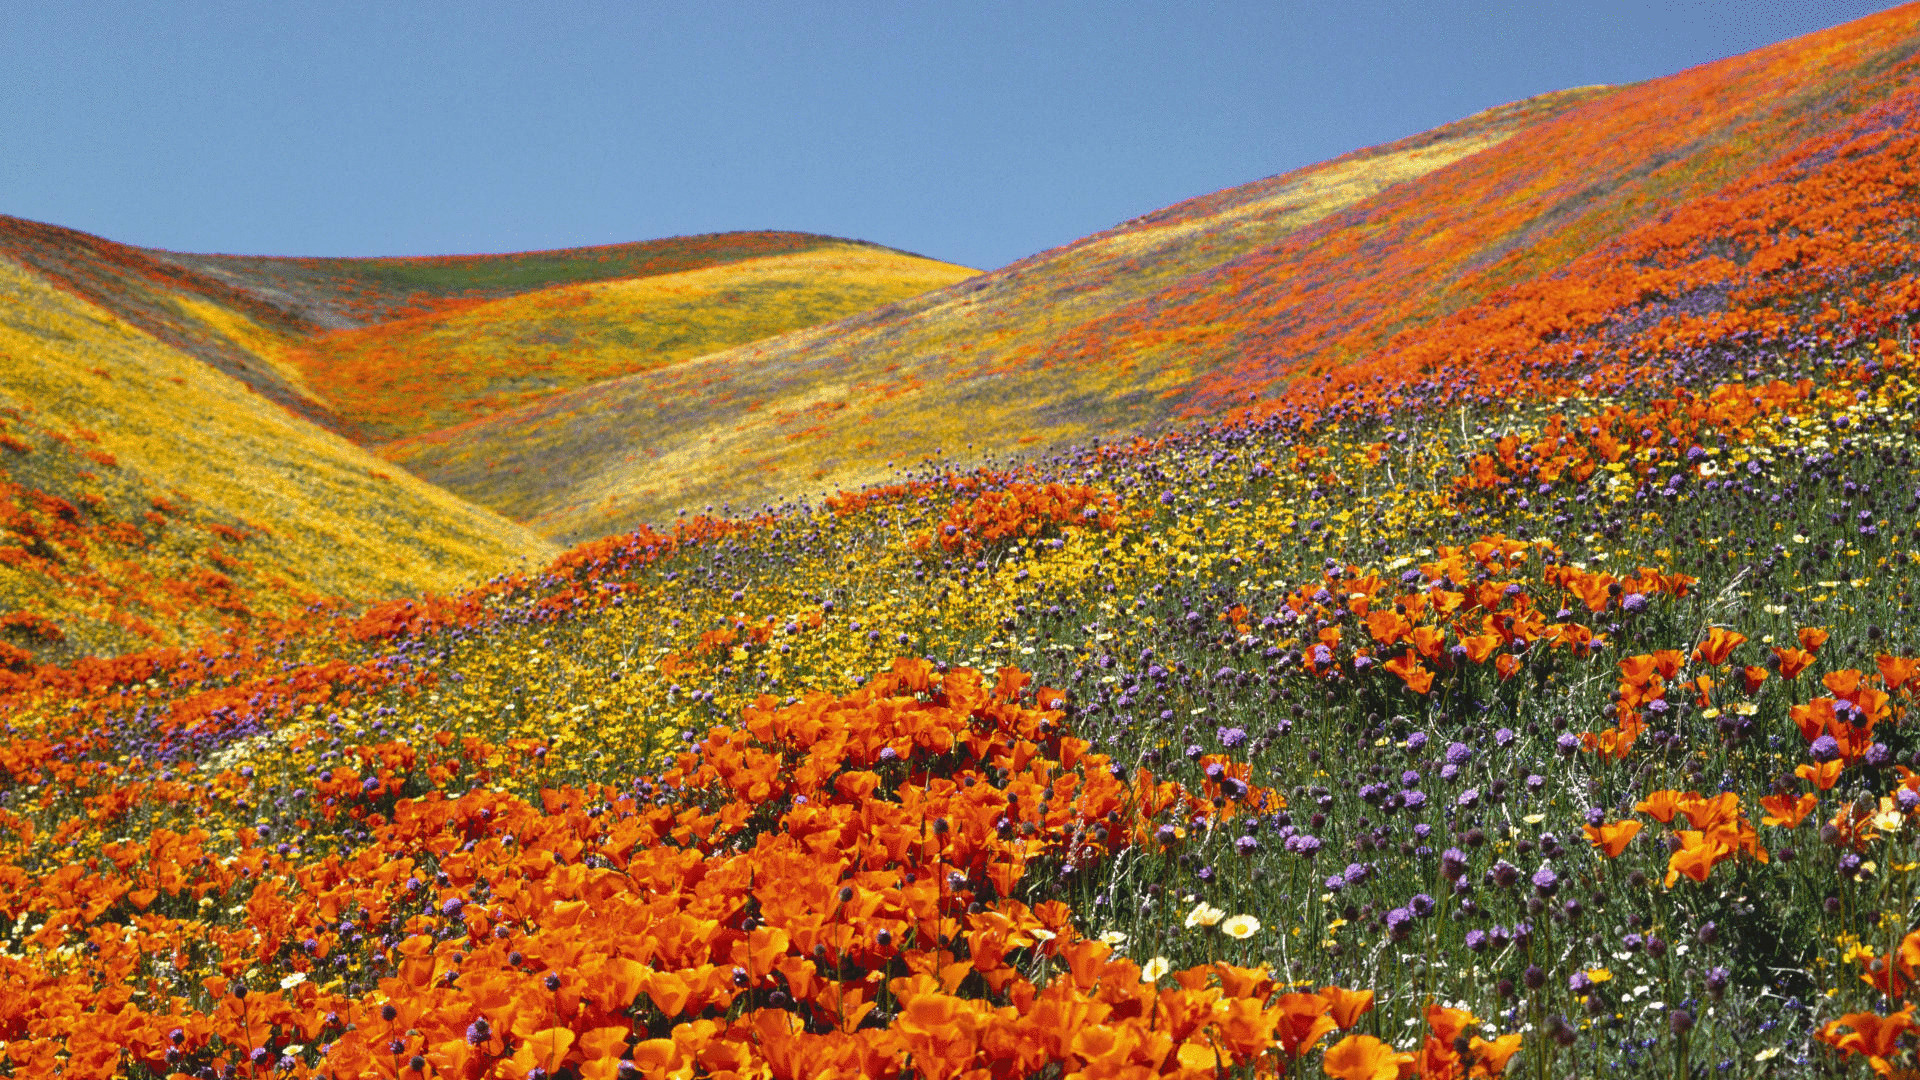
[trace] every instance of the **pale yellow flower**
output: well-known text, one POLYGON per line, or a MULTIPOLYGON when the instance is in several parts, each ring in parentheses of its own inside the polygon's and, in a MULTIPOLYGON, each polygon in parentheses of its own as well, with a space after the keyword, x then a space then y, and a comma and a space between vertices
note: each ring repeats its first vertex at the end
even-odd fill
POLYGON ((1242 914, 1226 919, 1219 928, 1230 937, 1242 940, 1249 938, 1261 928, 1260 922, 1254 916, 1242 914))

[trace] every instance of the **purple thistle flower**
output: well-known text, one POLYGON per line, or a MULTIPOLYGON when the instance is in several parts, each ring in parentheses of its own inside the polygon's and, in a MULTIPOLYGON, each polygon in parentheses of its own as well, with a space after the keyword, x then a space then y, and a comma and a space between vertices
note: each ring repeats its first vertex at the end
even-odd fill
POLYGON ((1810 756, 1817 762, 1825 763, 1840 758, 1840 747, 1832 735, 1823 734, 1811 742, 1809 749, 1810 756))
POLYGON ((1441 854, 1440 865, 1442 876, 1451 881, 1458 881, 1465 876, 1468 866, 1468 857, 1463 851, 1456 847, 1450 847, 1441 854))
POLYGON ((1458 766, 1466 763, 1472 757, 1472 750, 1464 743, 1456 741, 1449 744, 1445 752, 1446 763, 1458 766))
POLYGON ((1390 938, 1396 942, 1405 940, 1411 933, 1414 913, 1406 907, 1399 907, 1390 910, 1385 917, 1386 927, 1390 938))
MULTIPOLYGON (((1234 749, 1246 742, 1247 734, 1245 730, 1239 727, 1223 727, 1218 730, 1217 735, 1222 746, 1228 749, 1234 749)), ((1226 671, 1231 669, 1221 669, 1226 671)))
POLYGON ((1464 939, 1464 945, 1471 952, 1478 953, 1484 951, 1489 945, 1488 935, 1483 931, 1475 929, 1467 932, 1464 939))
POLYGON ((1543 897, 1551 897, 1559 888, 1559 878, 1551 867, 1543 864, 1531 877, 1531 882, 1537 894, 1543 897))

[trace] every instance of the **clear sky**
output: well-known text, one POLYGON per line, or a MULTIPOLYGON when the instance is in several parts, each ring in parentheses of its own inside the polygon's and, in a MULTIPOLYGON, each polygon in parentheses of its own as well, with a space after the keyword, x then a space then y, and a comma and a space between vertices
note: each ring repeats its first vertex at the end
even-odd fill
POLYGON ((320 256, 525 250, 744 228, 789 228, 860 238, 990 269, 1170 203, 1433 127, 1496 104, 1568 86, 1647 79, 1859 17, 1887 4, 1574 0, 1512 4, 1293 2, 1092 3, 836 0, 809 3, 663 2, 497 4, 214 2, 126 4, 0 0, 0 212, 67 225, 122 241, 179 250, 320 256))

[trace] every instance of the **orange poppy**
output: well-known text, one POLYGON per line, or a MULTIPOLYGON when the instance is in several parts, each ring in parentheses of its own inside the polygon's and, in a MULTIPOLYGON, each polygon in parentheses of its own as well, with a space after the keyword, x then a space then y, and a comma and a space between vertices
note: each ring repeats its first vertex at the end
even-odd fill
POLYGON ((1412 1075, 1415 1062, 1414 1055, 1397 1051, 1390 1045, 1370 1035, 1350 1034, 1326 1050, 1322 1064, 1323 1071, 1334 1080, 1399 1080, 1412 1075))
POLYGON ((1603 852, 1609 859, 1618 857, 1629 843, 1643 828, 1640 822, 1629 819, 1598 826, 1584 825, 1583 830, 1592 845, 1603 852))

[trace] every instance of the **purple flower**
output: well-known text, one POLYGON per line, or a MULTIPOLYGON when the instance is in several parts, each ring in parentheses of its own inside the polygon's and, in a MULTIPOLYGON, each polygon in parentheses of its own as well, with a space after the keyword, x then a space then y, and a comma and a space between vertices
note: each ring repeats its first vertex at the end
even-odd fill
POLYGON ((1584 995, 1593 987, 1592 979, 1583 971, 1573 973, 1569 980, 1569 990, 1576 995, 1584 995))
POLYGON ((1489 945, 1488 935, 1483 931, 1475 929, 1467 932, 1464 939, 1465 947, 1471 952, 1478 953, 1484 951, 1489 945))
POLYGON ((1904 812, 1911 812, 1920 806, 1920 794, 1909 788, 1903 786, 1895 791, 1893 798, 1897 806, 1904 812))
POLYGON ((1259 841, 1254 836, 1244 835, 1235 840, 1235 850, 1242 856, 1252 856, 1260 847, 1259 841))
POLYGON ((1639 593, 1629 593, 1621 601, 1621 608, 1628 613, 1637 614, 1645 610, 1648 602, 1645 596, 1639 593))
POLYGON ((1415 895, 1410 899, 1408 907, 1417 917, 1424 918, 1429 917, 1436 908, 1436 900, 1428 894, 1421 893, 1415 895))
POLYGON ((1493 739, 1496 746, 1504 748, 1513 742, 1516 737, 1515 733, 1511 728, 1501 727, 1494 732, 1493 739))
POLYGON ((1411 753, 1417 753, 1425 747, 1428 741, 1427 735, 1419 730, 1408 735, 1406 742, 1407 750, 1411 753))
POLYGON ((1414 914, 1409 908, 1399 907, 1390 910, 1385 917, 1386 928, 1391 939, 1396 942, 1405 940, 1411 933, 1414 914))
POLYGON ((1488 879, 1494 884, 1503 888, 1511 887, 1519 880, 1521 873, 1518 868, 1503 859, 1497 862, 1488 872, 1488 879))
POLYGON ((1460 793, 1456 800, 1456 804, 1463 808, 1471 808, 1477 805, 1480 798, 1480 790, 1476 787, 1471 787, 1460 793))
POLYGON ((475 1020, 466 1031, 466 1040, 471 1045, 478 1045, 488 1039, 491 1034, 490 1023, 483 1017, 475 1020))
POLYGON ((1444 755, 1447 763, 1458 766, 1466 763, 1472 757, 1472 750, 1464 743, 1456 741, 1449 744, 1444 755))
POLYGON ((1421 774, 1414 770, 1409 769, 1402 772, 1400 779, 1402 787, 1410 789, 1417 786, 1421 779, 1421 774))
POLYGON ((1468 855, 1457 847, 1450 847, 1441 854, 1440 867, 1443 877, 1450 881, 1457 881, 1465 876, 1468 866, 1468 855))
POLYGON ((1559 888, 1559 878, 1551 867, 1543 864, 1530 878, 1532 884, 1537 894, 1543 897, 1551 897, 1559 888))
POLYGON ((1287 851, 1304 858, 1312 858, 1322 847, 1321 839, 1309 834, 1297 834, 1287 839, 1285 846, 1287 851))
POLYGON ((1580 747, 1580 739, 1571 733, 1563 733, 1556 740, 1556 747, 1563 755, 1572 756, 1580 747))
POLYGON ((1351 885, 1357 884, 1365 880, 1370 874, 1369 868, 1366 864, 1358 863, 1350 863, 1343 874, 1346 884, 1351 885))
POLYGON ((1324 885, 1329 892, 1338 893, 1346 887, 1346 882, 1342 874, 1337 873, 1330 876, 1325 880, 1324 885))
POLYGON ((1538 792, 1543 788, 1546 782, 1546 778, 1539 774, 1529 774, 1525 781, 1526 786, 1530 792, 1538 792))
POLYGON ((1417 790, 1406 791, 1402 797, 1404 808, 1410 811, 1415 811, 1424 808, 1428 800, 1424 792, 1417 790))
POLYGON ((1809 752, 1815 761, 1824 763, 1840 758, 1840 749, 1838 743, 1831 735, 1823 734, 1811 742, 1809 752))
POLYGON ((1330 664, 1334 657, 1325 643, 1316 645, 1312 651, 1312 657, 1317 665, 1330 664))

